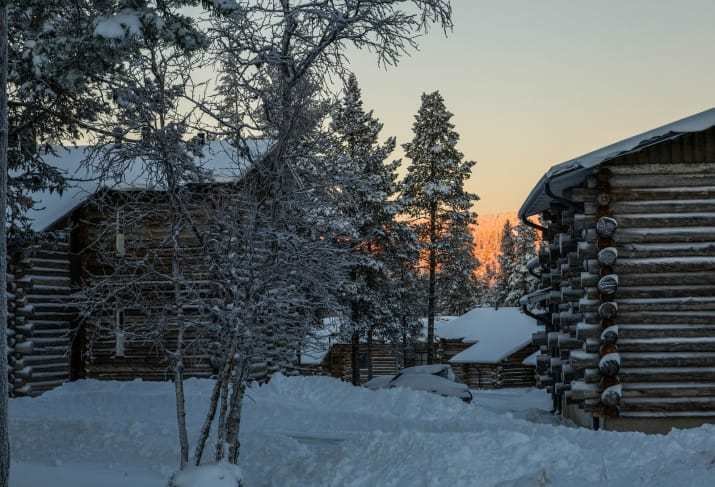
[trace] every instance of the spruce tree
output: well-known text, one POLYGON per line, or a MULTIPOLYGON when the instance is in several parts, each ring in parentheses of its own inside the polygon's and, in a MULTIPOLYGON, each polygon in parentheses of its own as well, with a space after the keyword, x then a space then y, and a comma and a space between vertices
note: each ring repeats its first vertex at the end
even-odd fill
POLYGON ((539 281, 527 271, 527 262, 536 256, 536 230, 520 222, 514 229, 513 234, 513 250, 514 260, 508 280, 508 292, 505 298, 505 305, 510 306, 517 306, 521 297, 535 290, 539 281))
POLYGON ((510 221, 508 219, 504 224, 501 236, 500 251, 498 258, 499 268, 497 272, 495 286, 495 299, 494 306, 497 307, 506 305, 507 296, 510 294, 509 283, 510 277, 515 266, 516 260, 514 243, 513 228, 510 221))
POLYGON ((514 228, 508 220, 503 228, 500 252, 498 259, 500 267, 497 274, 495 289, 495 306, 518 306, 520 297, 531 292, 536 288, 537 282, 536 278, 529 274, 526 263, 536 255, 536 250, 535 246, 536 236, 535 230, 521 223, 514 228))
POLYGON ((359 383, 359 368, 357 362, 357 352, 360 337, 364 332, 371 340, 378 327, 384 332, 384 328, 393 322, 394 316, 389 299, 391 284, 384 260, 394 243, 391 239, 390 231, 398 209, 393 197, 397 191, 396 172, 399 161, 386 162, 396 145, 393 137, 382 143, 378 139, 383 126, 371 112, 365 111, 357 78, 352 74, 347 81, 344 97, 335 110, 331 127, 333 132, 336 167, 335 177, 341 190, 340 212, 349 224, 351 235, 343 235, 341 240, 348 244, 352 259, 352 266, 344 297, 350 313, 349 324, 353 347, 353 383, 359 383))
POLYGON ((438 262, 439 268, 437 275, 438 310, 441 314, 456 315, 461 315, 465 313, 479 302, 481 291, 481 283, 475 272, 480 264, 474 253, 474 240, 468 225, 472 223, 472 211, 465 211, 462 216, 448 225, 447 240, 450 253, 441 254, 442 259, 438 262))
POLYGON ((422 95, 422 104, 415 118, 412 141, 403 145, 406 155, 411 161, 403 185, 403 195, 406 206, 405 211, 413 220, 424 249, 428 270, 427 318, 428 324, 428 363, 434 363, 434 323, 437 301, 437 275, 438 265, 443 265, 453 259, 455 254, 454 241, 449 235, 456 235, 460 224, 464 225, 462 231, 466 230, 465 222, 471 222, 470 208, 479 197, 465 190, 464 183, 471 173, 474 162, 464 160, 463 154, 456 147, 460 137, 451 121, 453 115, 447 110, 442 95, 438 92, 422 95))

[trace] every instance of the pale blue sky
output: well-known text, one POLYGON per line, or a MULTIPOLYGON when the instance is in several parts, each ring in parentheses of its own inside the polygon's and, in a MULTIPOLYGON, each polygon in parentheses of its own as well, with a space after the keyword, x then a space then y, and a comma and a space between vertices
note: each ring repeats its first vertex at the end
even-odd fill
POLYGON ((461 148, 467 157, 478 161, 469 187, 482 197, 476 208, 481 213, 515 210, 547 167, 609 143, 708 108, 715 106, 715 1, 695 0, 684 1, 602 0, 593 3, 582 0, 529 0, 495 1, 453 0, 455 31, 446 39, 436 31, 421 40, 421 49, 396 68, 380 71, 367 53, 356 53, 352 65, 360 80, 366 104, 385 122, 385 135, 396 135, 400 144, 409 139, 412 120, 422 92, 439 89, 445 97, 462 138, 461 148))

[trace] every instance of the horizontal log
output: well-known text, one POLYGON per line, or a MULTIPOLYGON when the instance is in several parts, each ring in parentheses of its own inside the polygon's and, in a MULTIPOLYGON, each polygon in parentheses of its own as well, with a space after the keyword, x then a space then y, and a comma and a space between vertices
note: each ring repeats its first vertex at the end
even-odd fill
POLYGON ((645 188, 649 189, 654 188, 669 188, 703 186, 715 186, 715 175, 711 174, 670 174, 666 175, 660 174, 644 174, 642 175, 615 175, 609 179, 610 187, 615 189, 628 188, 645 188))
POLYGON ((705 337, 650 337, 646 338, 623 338, 618 341, 620 351, 625 352, 715 352, 715 338, 705 337))
POLYGON ((715 242, 687 242, 685 243, 637 243, 625 244, 620 247, 619 254, 622 258, 676 257, 696 256, 707 257, 715 257, 715 242))
POLYGON ((569 361, 571 366, 578 370, 590 368, 594 368, 598 367, 599 362, 600 358, 597 353, 588 353, 583 351, 577 350, 572 350, 569 355, 569 361))
POLYGON ((601 394, 601 390, 599 386, 595 384, 590 384, 583 381, 574 381, 571 383, 571 387, 569 391, 568 397, 573 400, 596 399, 600 398, 601 394))
POLYGON ((690 397, 715 396, 715 384, 707 383, 676 382, 670 383, 628 383, 623 385, 623 396, 627 398, 654 397, 690 397))
POLYGON ((715 367, 677 367, 663 366, 661 367, 653 366, 651 367, 622 367, 619 372, 619 376, 623 383, 646 382, 658 383, 671 382, 715 382, 715 367))
POLYGON ((711 311, 641 311, 635 312, 628 311, 624 312, 619 311, 618 319, 619 323, 638 324, 680 324, 707 325, 715 323, 715 312, 711 311))
POLYGON ((715 338, 715 324, 707 325, 679 324, 622 324, 617 325, 619 326, 619 337, 626 339, 649 338, 668 338, 672 339, 679 338, 715 338))
POLYGON ((585 339, 599 336, 603 328, 600 324, 596 324, 578 323, 576 330, 576 335, 577 339, 581 340, 585 340, 585 339))
POLYGON ((680 397, 676 398, 623 398, 620 405, 620 410, 626 412, 639 412, 643 411, 652 412, 679 412, 683 411, 692 412, 700 411, 715 412, 715 397, 680 397))
POLYGON ((630 299, 618 299, 619 313, 625 313, 643 311, 663 311, 667 312, 682 311, 688 312, 703 311, 715 311, 715 297, 682 297, 680 298, 630 299))
POLYGON ((662 273, 685 272, 696 272, 715 271, 715 257, 663 257, 661 258, 629 259, 619 259, 613 270, 618 275, 630 273, 662 273))
POLYGON ((609 164, 608 168, 612 175, 618 176, 623 175, 670 175, 693 174, 715 174, 715 164, 710 162, 694 163, 675 163, 670 162, 666 163, 649 163, 637 164, 633 163, 609 164))
POLYGON ((703 227, 678 227, 656 228, 622 228, 613 236, 613 240, 619 248, 624 244, 635 243, 676 243, 699 242, 711 242, 715 241, 715 227, 711 226, 705 226, 703 227))
MULTIPOLYGON (((614 202, 625 201, 631 202, 640 201, 667 200, 702 200, 715 199, 715 185, 692 184, 687 186, 652 188, 610 188, 609 195, 614 202)), ((581 188, 574 188, 570 190, 570 197, 574 202, 595 203, 600 191, 596 189, 581 188)))
MULTIPOLYGON (((610 208, 614 215, 640 214, 659 213, 684 213, 707 212, 715 212, 715 199, 700 199, 694 200, 682 199, 680 200, 663 200, 641 201, 618 201, 613 203, 610 208)), ((598 210, 597 204, 590 204, 585 208, 589 214, 595 215, 598 210)))
POLYGON ((650 228, 655 229, 659 228, 682 227, 706 227, 712 225, 715 213, 700 212, 696 213, 655 213, 621 214, 614 214, 621 228, 635 229, 640 228, 650 228))

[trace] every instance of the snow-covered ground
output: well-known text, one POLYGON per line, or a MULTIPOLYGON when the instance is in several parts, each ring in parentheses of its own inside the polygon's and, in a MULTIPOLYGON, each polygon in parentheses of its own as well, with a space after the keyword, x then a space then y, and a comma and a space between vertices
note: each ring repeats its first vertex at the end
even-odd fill
MULTIPOLYGON (((715 486, 715 428, 710 426, 658 436, 630 433, 596 432, 558 424, 548 412, 549 402, 542 392, 534 390, 478 391, 472 404, 408 390, 365 390, 325 377, 278 377, 265 387, 252 389, 244 411, 242 464, 248 487, 271 486, 503 486, 715 486)), ((176 464, 174 413, 170 383, 84 381, 72 383, 39 398, 11 400, 13 460, 12 487, 163 487, 176 464)), ((190 428, 195 435, 202 419, 211 381, 190 380, 187 385, 190 428)))

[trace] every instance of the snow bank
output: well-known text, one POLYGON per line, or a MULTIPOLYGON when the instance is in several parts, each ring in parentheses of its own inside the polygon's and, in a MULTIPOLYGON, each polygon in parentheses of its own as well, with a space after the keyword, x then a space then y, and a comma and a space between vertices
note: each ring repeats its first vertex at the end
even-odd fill
POLYGON ((242 479, 242 473, 240 468, 234 465, 226 463, 211 465, 204 465, 197 467, 192 467, 176 473, 169 482, 169 487, 240 487, 242 479))
MULTIPOLYGON (((547 412, 550 402, 544 392, 530 389, 475 391, 473 404, 407 389, 371 391, 324 377, 276 377, 269 385, 249 389, 243 415, 241 465, 247 487, 287 486, 356 487, 439 486, 462 487, 545 486, 554 487, 711 486, 715 456, 715 427, 709 426, 657 436, 637 433, 597 432, 562 425, 547 412)), ((12 487, 58 487, 164 487, 176 466, 176 433, 172 388, 170 383, 82 381, 68 384, 37 398, 12 399, 10 403, 13 464, 12 487)), ((189 429, 192 442, 200 427, 212 383, 207 380, 189 380, 186 385, 189 429)))

